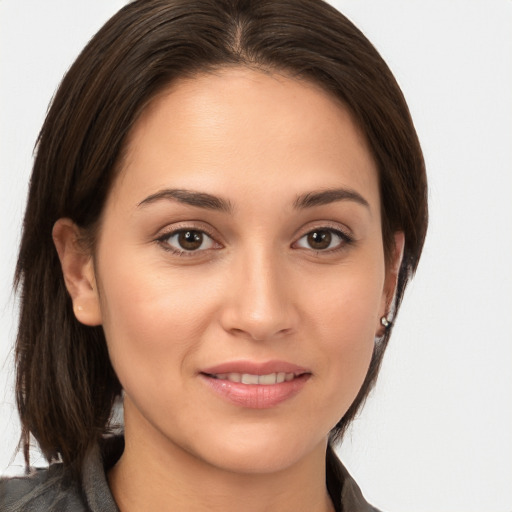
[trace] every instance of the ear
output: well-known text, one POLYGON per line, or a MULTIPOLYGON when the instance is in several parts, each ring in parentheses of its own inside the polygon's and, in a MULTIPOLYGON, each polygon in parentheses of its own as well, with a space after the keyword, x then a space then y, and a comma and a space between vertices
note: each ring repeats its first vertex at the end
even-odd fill
POLYGON ((66 287, 71 297, 75 316, 80 323, 90 326, 101 325, 102 321, 99 297, 97 289, 92 255, 85 249, 80 241, 80 229, 71 219, 61 218, 54 225, 52 233, 53 239, 60 261, 66 287))
POLYGON ((386 316, 390 313, 390 309, 392 305, 396 290, 401 264, 402 263, 405 240, 404 232, 400 231, 394 233, 394 245, 390 260, 387 264, 386 269, 386 274, 383 292, 381 308, 381 314, 379 320, 382 316, 386 316))

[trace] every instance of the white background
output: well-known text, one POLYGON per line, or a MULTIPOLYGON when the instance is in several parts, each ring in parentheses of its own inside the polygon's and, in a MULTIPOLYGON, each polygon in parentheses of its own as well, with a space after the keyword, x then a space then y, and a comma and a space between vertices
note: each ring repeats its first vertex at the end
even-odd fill
MULTIPOLYGON (((425 153, 430 182, 431 227, 418 273, 408 291, 376 390, 347 437, 340 454, 368 498, 375 506, 394 512, 511 512, 512 502, 512 0, 335 0, 331 1, 366 33, 392 68, 407 97, 425 153)), ((90 37, 124 2, 120 0, 0 0, 0 473, 6 471, 15 449, 18 431, 13 395, 12 345, 14 340, 16 307, 10 286, 14 267, 34 143, 51 97, 63 74, 90 37)), ((19 456, 8 471, 18 471, 19 456)))

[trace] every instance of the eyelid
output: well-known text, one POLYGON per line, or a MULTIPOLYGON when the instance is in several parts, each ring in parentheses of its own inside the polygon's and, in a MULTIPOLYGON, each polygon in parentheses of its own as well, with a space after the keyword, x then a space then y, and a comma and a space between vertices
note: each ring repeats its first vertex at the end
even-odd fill
POLYGON ((166 224, 162 227, 158 229, 152 238, 155 239, 162 238, 170 236, 174 233, 181 231, 190 230, 203 232, 217 241, 220 237, 217 231, 212 226, 205 222, 197 220, 184 220, 166 224))
POLYGON ((317 221, 310 222, 300 228, 296 232, 295 238, 298 239, 311 232, 317 230, 327 230, 341 233, 345 237, 349 239, 355 240, 355 236, 352 230, 347 226, 339 222, 334 221, 330 220, 319 220, 317 221))
POLYGON ((183 221, 175 224, 171 224, 160 230, 154 237, 154 241, 161 245, 163 249, 168 251, 177 255, 191 256, 198 255, 212 249, 219 249, 223 247, 222 243, 218 241, 218 237, 208 225, 200 221, 183 221), (213 242, 216 247, 211 248, 188 251, 184 249, 181 250, 172 246, 166 242, 166 240, 179 233, 187 230, 201 232, 213 241, 213 242))
POLYGON ((342 238, 343 242, 337 247, 321 250, 310 248, 298 247, 299 249, 310 250, 315 252, 327 254, 331 252, 335 252, 344 248, 348 245, 355 243, 355 238, 351 230, 346 227, 340 225, 340 224, 327 221, 323 222, 318 222, 301 229, 299 235, 295 238, 295 242, 293 242, 292 247, 296 245, 299 241, 314 231, 329 231, 342 238))

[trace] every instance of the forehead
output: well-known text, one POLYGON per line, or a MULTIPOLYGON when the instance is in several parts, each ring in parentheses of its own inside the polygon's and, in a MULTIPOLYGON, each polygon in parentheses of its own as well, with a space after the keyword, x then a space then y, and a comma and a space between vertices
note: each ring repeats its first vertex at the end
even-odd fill
POLYGON ((378 201, 376 168, 366 140, 348 108, 340 101, 315 84, 282 74, 273 74, 242 68, 227 68, 176 81, 153 99, 136 122, 128 139, 126 153, 120 173, 120 180, 142 195, 154 192, 155 187, 172 185, 200 189, 207 188, 209 192, 218 193, 224 190, 266 184, 268 189, 281 187, 313 189, 335 187, 342 185, 365 190, 378 201))

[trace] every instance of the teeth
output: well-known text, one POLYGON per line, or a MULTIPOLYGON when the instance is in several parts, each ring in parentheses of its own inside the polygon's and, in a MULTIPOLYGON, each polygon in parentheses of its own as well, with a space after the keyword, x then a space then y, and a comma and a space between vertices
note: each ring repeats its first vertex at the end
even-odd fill
POLYGON ((295 378, 295 373, 290 373, 280 372, 278 373, 273 373, 265 375, 244 374, 236 373, 216 374, 214 377, 221 380, 227 380, 231 382, 240 383, 251 385, 259 384, 262 385, 272 385, 290 381, 295 378))
POLYGON ((259 382, 259 375, 243 374, 241 376, 241 382, 244 384, 258 384, 259 382))
POLYGON ((277 375, 278 374, 274 373, 273 374, 263 375, 259 376, 258 381, 259 384, 267 385, 271 385, 276 383, 277 381, 277 375))

